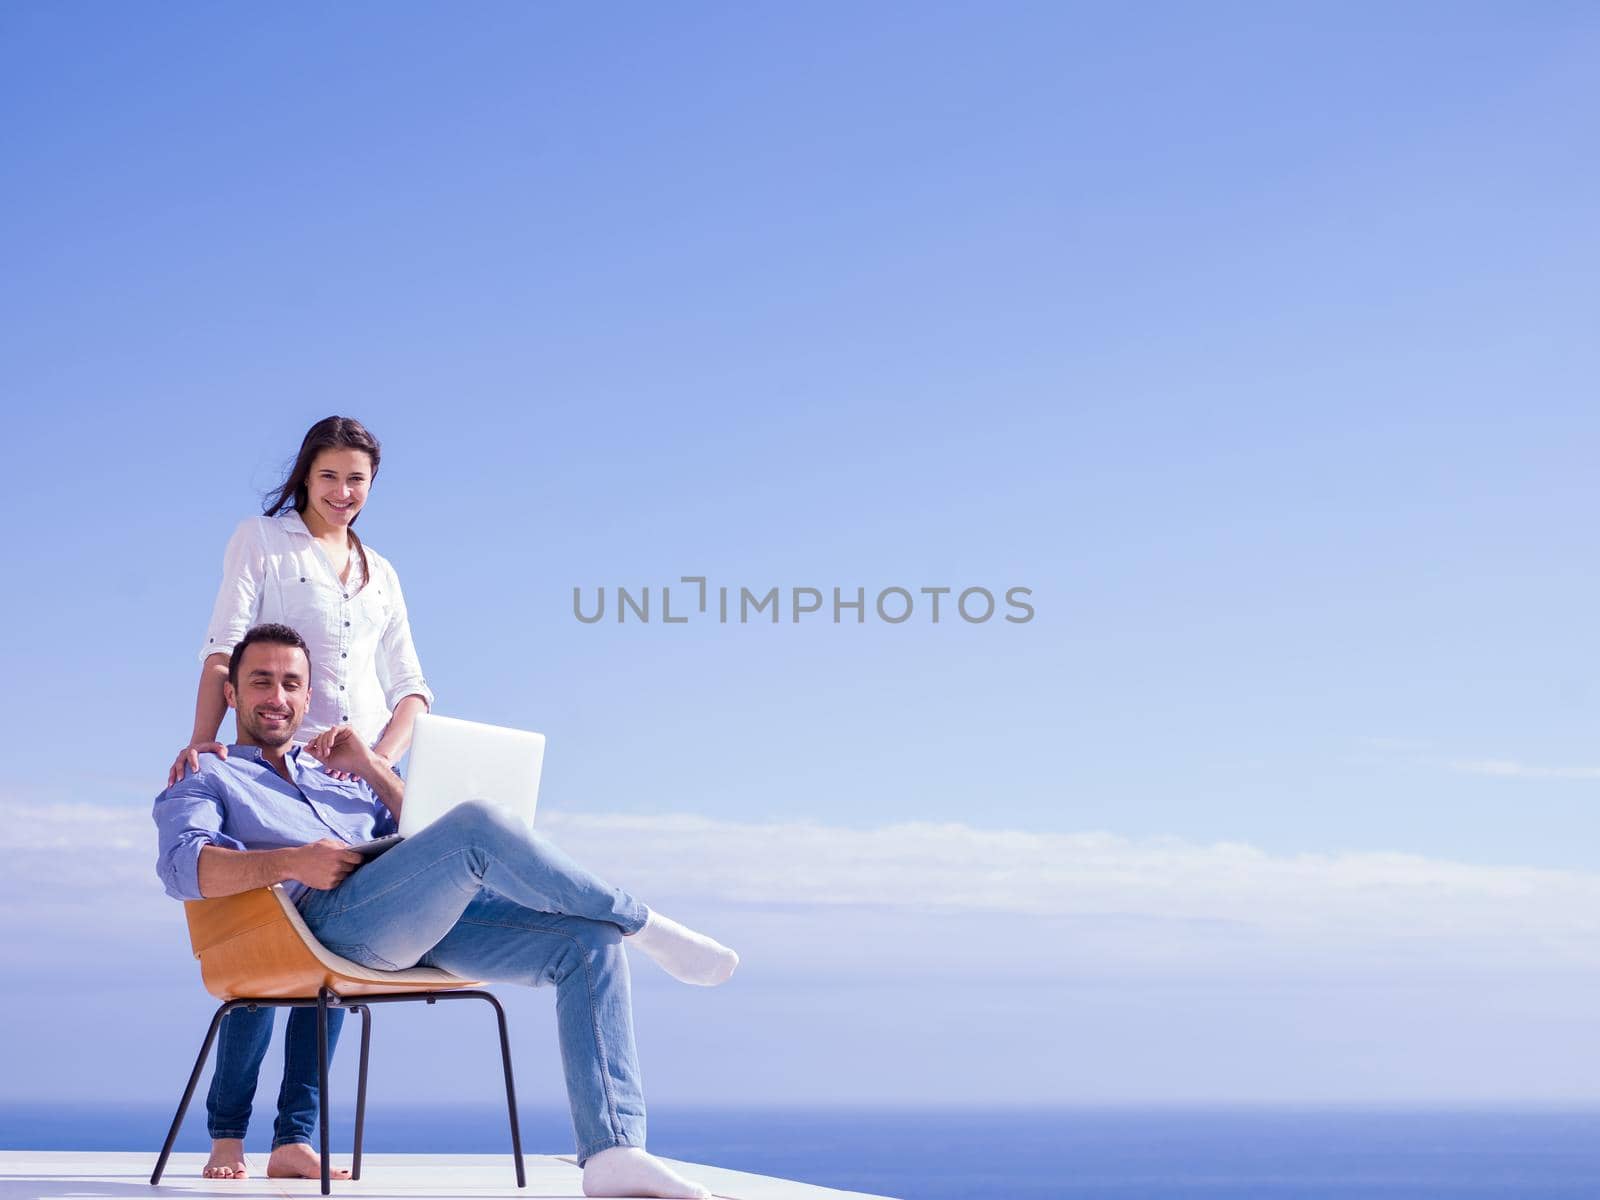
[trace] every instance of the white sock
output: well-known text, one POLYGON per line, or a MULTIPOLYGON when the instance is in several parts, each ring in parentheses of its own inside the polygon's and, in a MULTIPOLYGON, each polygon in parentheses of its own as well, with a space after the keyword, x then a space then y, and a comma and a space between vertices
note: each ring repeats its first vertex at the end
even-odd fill
POLYGON ((732 975, 739 962, 739 957, 733 950, 650 909, 646 925, 632 935, 627 935, 626 942, 655 960, 667 972, 681 981, 702 986, 715 986, 724 982, 732 975))
POLYGON ((682 1177, 640 1147, 618 1146, 603 1150, 589 1157, 584 1166, 582 1184, 584 1195, 590 1197, 658 1197, 685 1200, 712 1200, 712 1192, 682 1177))

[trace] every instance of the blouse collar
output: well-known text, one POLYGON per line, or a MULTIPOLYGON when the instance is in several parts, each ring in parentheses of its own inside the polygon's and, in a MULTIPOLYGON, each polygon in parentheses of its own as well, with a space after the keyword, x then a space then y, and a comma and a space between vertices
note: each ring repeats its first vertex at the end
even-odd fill
POLYGON ((276 519, 283 523, 287 529, 303 534, 307 537, 313 536, 304 521, 301 513, 292 507, 276 515, 276 519))

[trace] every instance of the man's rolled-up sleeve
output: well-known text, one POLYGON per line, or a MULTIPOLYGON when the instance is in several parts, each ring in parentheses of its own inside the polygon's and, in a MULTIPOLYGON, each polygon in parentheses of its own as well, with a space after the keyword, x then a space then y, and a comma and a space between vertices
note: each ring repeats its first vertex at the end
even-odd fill
POLYGON ((213 780, 206 773, 192 773, 162 793, 155 800, 152 814, 158 828, 159 850, 157 873, 167 894, 179 900, 202 900, 198 877, 198 863, 202 849, 209 844, 241 851, 248 847, 222 832, 224 809, 213 780))
POLYGON ((398 822, 391 811, 374 790, 365 780, 359 780, 359 786, 371 802, 375 811, 374 826, 372 835, 374 839, 389 836, 398 832, 398 822))

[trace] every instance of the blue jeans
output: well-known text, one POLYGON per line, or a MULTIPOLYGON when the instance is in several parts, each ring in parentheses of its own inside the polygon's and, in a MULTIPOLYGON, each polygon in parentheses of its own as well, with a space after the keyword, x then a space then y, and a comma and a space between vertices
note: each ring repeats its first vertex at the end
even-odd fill
MULTIPOLYGON (((245 1138, 260 1067, 271 1039, 275 1009, 265 1008, 256 1010, 236 1009, 223 1019, 219 1034, 216 1068, 207 1097, 208 1132, 211 1138, 245 1138)), ((316 1019, 315 1009, 290 1009, 285 1038, 285 1060, 272 1148, 295 1142, 310 1142, 319 1107, 316 1019)), ((331 1058, 345 1014, 341 1009, 329 1011, 329 1053, 331 1058)))
POLYGON ((580 1167, 592 1154, 614 1146, 644 1146, 646 1118, 632 1024, 630 977, 621 937, 644 926, 649 910, 632 896, 601 881, 513 816, 485 803, 467 802, 356 871, 334 890, 305 892, 298 904, 309 928, 331 951, 378 970, 424 965, 473 979, 555 986, 559 1042, 580 1167))

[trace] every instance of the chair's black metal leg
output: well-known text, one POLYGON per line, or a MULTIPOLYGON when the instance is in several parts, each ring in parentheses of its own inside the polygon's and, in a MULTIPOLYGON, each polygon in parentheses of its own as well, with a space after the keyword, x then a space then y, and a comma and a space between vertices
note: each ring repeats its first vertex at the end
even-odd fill
POLYGON ((215 1039, 221 1020, 236 1006, 231 1002, 224 1002, 214 1014, 177 1110, 150 1180, 152 1186, 159 1183, 170 1155, 182 1122, 215 1039))
POLYGON ((331 1193, 330 1158, 330 1127, 328 1026, 329 990, 320 986, 317 999, 317 1024, 320 1144, 321 1160, 321 1194, 326 1195, 331 1193))
POLYGON ((506 1018, 502 1005, 491 993, 479 993, 493 1006, 497 1019, 502 1055, 504 1075, 517 1181, 517 1186, 521 1188, 526 1186, 524 1162, 522 1150, 506 1018))
POLYGON ((358 1083, 358 1092, 356 1110, 352 1180, 361 1179, 362 1155, 370 1039, 371 1006, 357 1006, 362 1020, 358 1083))

